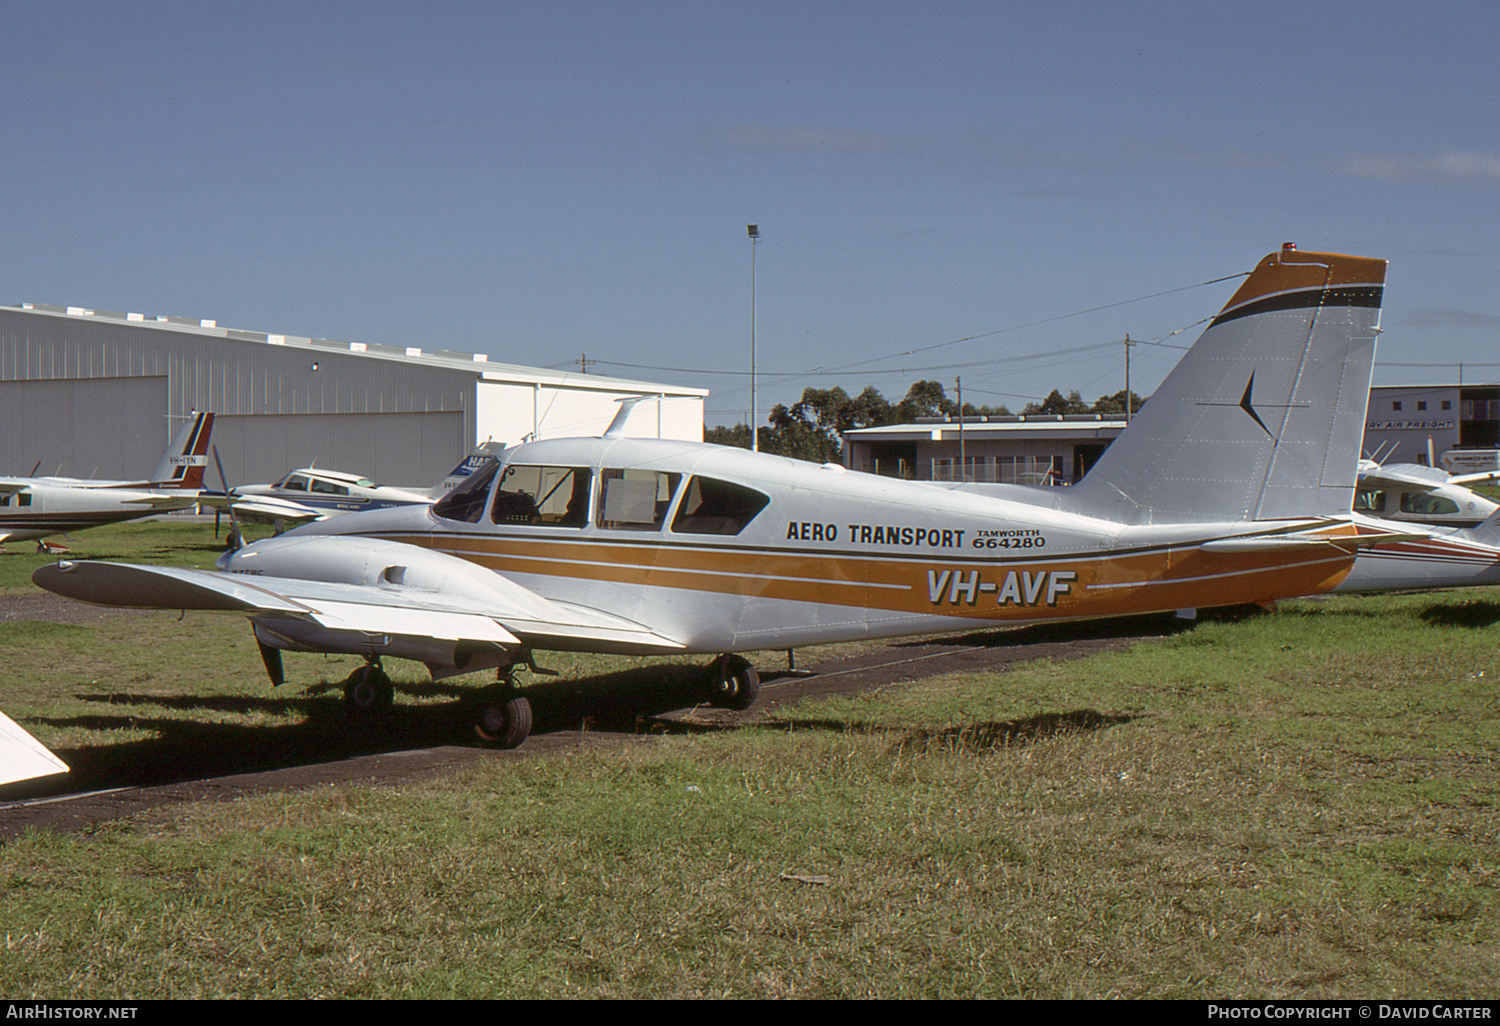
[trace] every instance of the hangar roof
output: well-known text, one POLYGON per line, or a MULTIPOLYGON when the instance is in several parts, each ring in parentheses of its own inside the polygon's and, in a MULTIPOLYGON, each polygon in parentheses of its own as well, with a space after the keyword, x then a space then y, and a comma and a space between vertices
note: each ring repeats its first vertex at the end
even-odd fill
POLYGON ((487 355, 443 350, 425 350, 419 347, 402 348, 374 343, 350 342, 244 330, 220 327, 215 320, 158 316, 32 303, 21 303, 0 309, 62 317, 81 318, 227 339, 241 342, 304 348, 334 356, 413 362, 425 366, 474 374, 485 380, 523 381, 558 386, 603 388, 637 392, 645 390, 680 396, 708 396, 709 390, 579 373, 564 373, 512 364, 490 362, 487 355))

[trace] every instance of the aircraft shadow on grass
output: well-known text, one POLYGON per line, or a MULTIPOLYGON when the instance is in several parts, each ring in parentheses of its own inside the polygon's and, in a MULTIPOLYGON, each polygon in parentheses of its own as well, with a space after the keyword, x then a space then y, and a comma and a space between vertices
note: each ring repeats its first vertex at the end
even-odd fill
POLYGON ((1464 600, 1462 601, 1440 602, 1428 607, 1419 614, 1422 620, 1432 625, 1477 628, 1489 627, 1500 622, 1500 602, 1484 600, 1464 600))
MULTIPOLYGON (((104 708, 95 715, 35 719, 58 728, 149 731, 156 736, 114 744, 56 749, 70 773, 0 786, 0 802, 119 787, 142 787, 324 763, 353 757, 444 746, 476 746, 472 717, 476 692, 428 682, 396 685, 397 695, 409 699, 378 715, 350 713, 339 684, 316 684, 301 693, 257 697, 141 694, 77 695, 104 708), (274 725, 235 724, 172 716, 170 712, 297 717, 300 722, 274 725), (452 698, 413 704, 410 699, 452 698)), ((702 696, 702 670, 698 666, 646 668, 590 678, 535 683, 524 689, 533 704, 537 734, 584 730, 631 734, 653 732, 653 717, 695 705, 702 696)))
MULTIPOLYGON (((54 727, 151 732, 150 738, 59 750, 71 773, 0 786, 0 802, 120 787, 144 787, 318 764, 361 756, 436 747, 478 745, 472 726, 473 709, 484 693, 467 685, 428 681, 396 683, 397 703, 379 715, 353 714, 343 700, 341 682, 324 680, 301 690, 255 696, 123 693, 76 696, 102 708, 94 715, 37 719, 54 727), (295 717, 299 722, 269 725, 205 722, 191 714, 295 717)), ((524 688, 534 710, 534 735, 582 731, 616 734, 685 734, 735 729, 739 722, 714 709, 717 718, 697 720, 665 716, 702 705, 702 666, 686 664, 649 666, 589 677, 537 680, 524 688)), ((1088 710, 1043 715, 1015 724, 978 724, 934 734, 914 730, 898 744, 902 749, 995 747, 1067 730, 1092 729, 1119 721, 1088 710)), ((1144 617, 1022 629, 972 632, 941 642, 982 648, 1014 647, 1024 660, 1029 645, 1046 640, 1160 636, 1165 629, 1185 629, 1187 622, 1144 617)), ((793 728, 862 732, 868 729, 849 720, 797 720, 793 728)), ((786 674, 770 668, 771 654, 767 652, 765 681, 774 681, 786 674)))

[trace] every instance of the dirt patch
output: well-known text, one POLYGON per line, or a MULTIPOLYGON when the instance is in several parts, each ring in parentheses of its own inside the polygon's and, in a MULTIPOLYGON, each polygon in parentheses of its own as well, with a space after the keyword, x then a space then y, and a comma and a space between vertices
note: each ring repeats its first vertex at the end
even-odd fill
MULTIPOLYGON (((86 831, 98 823, 182 802, 231 799, 253 793, 345 784, 398 784, 447 773, 481 759, 529 759, 581 748, 643 743, 655 735, 730 729, 775 717, 778 710, 803 700, 866 693, 945 673, 990 671, 1034 659, 1077 658, 1123 648, 1182 629, 1180 620, 1153 617, 1094 623, 1049 625, 875 645, 852 656, 819 660, 799 652, 794 673, 784 652, 756 655, 762 681, 761 699, 749 711, 737 712, 701 705, 701 662, 583 679, 534 683, 524 688, 534 711, 533 735, 518 749, 505 751, 481 746, 472 733, 473 704, 467 690, 431 683, 399 687, 396 709, 375 721, 350 716, 335 695, 247 696, 241 702, 305 705, 306 716, 295 727, 251 728, 166 718, 149 724, 156 734, 151 740, 57 752, 72 767, 68 775, 0 787, 0 843, 29 830, 86 831), (452 702, 402 704, 401 695, 452 697, 452 702)), ((1064 728, 1082 729, 1098 712, 1064 712, 1065 724, 980 724, 964 735, 911 738, 899 743, 920 746, 992 746, 1064 728)), ((134 613, 83 606, 47 595, 28 596, 4 611, 6 618, 79 622, 134 613)), ((134 698, 117 694, 101 705, 100 717, 131 718, 134 698)), ((140 699, 160 707, 161 696, 140 699)))
POLYGON ((94 606, 38 590, 8 592, 0 606, 0 622, 39 621, 68 624, 95 623, 121 616, 137 616, 150 615, 157 611, 94 606))

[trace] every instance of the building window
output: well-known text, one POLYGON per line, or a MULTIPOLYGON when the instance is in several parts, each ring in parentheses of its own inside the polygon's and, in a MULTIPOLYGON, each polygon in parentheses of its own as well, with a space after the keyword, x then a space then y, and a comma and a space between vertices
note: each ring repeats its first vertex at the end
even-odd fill
POLYGON ((1393 411, 1401 411, 1403 407, 1402 401, 1393 401, 1392 406, 1393 411))
POLYGON ((1451 411, 1451 401, 1447 400, 1443 400, 1441 403, 1441 411, 1451 411))
POLYGON ((1417 401, 1417 411, 1425 411, 1427 407, 1427 403, 1424 401, 1417 401))

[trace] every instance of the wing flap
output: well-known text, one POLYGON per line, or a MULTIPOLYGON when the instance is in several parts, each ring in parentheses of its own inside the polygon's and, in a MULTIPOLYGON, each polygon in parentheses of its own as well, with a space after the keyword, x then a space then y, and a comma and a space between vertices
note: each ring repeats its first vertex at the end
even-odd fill
POLYGON ((520 640, 493 619, 483 615, 347 602, 321 601, 311 610, 310 617, 324 626, 336 629, 400 635, 421 635, 443 640, 486 641, 505 646, 520 645, 520 640))

